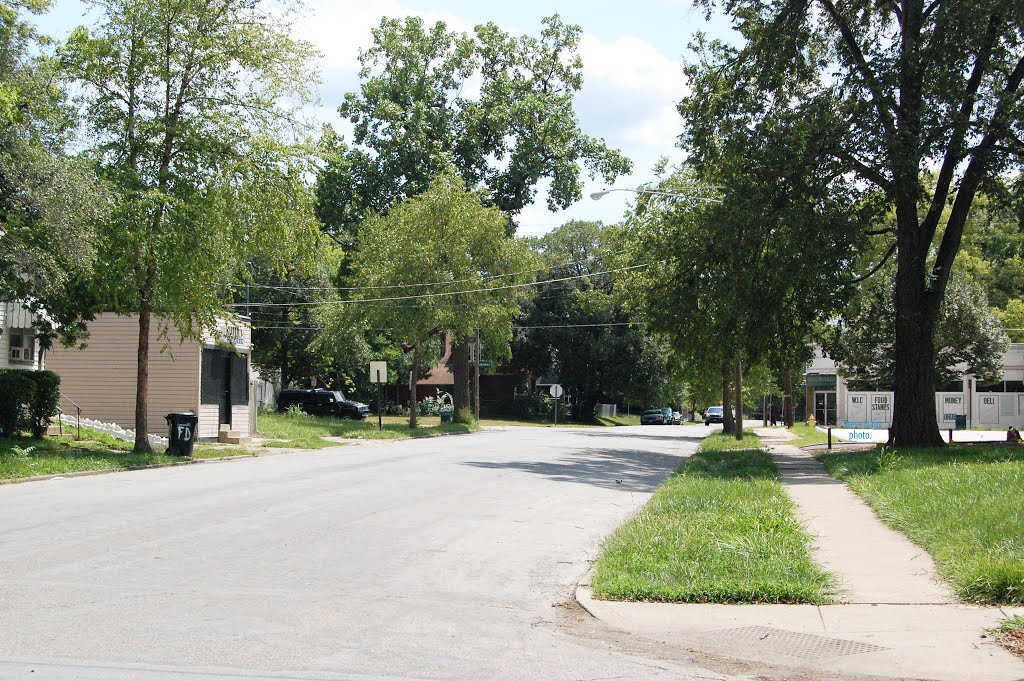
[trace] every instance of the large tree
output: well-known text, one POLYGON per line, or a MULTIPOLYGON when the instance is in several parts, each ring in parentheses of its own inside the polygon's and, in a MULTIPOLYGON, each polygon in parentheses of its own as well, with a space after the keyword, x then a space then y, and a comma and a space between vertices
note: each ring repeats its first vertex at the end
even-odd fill
MULTIPOLYGON (((353 125, 352 145, 336 137, 334 155, 318 181, 318 213, 334 239, 360 247, 357 228, 367 211, 382 213, 400 201, 425 190, 436 174, 452 163, 468 186, 486 188, 484 201, 509 215, 508 232, 513 232, 515 215, 535 200, 539 182, 550 181, 546 204, 553 210, 563 208, 582 198, 582 170, 609 183, 632 167, 626 157, 581 130, 572 103, 582 84, 582 65, 578 52, 580 27, 566 24, 556 15, 545 19, 539 36, 513 35, 490 23, 478 26, 471 35, 450 30, 441 21, 428 28, 419 18, 385 19, 373 32, 373 45, 360 53, 362 84, 359 91, 347 94, 338 112, 353 125)), ((454 353, 455 401, 459 407, 468 401, 468 350, 464 345, 454 353)))
MULTIPOLYGON (((389 334, 411 357, 411 375, 418 377, 425 344, 444 331, 465 335, 480 328, 489 355, 501 360, 508 357, 512 326, 533 260, 521 242, 505 237, 508 216, 495 208, 482 205, 480 194, 469 191, 453 167, 439 174, 426 191, 392 208, 387 215, 370 215, 360 227, 362 246, 352 259, 353 277, 362 284, 345 302, 327 305, 324 309, 329 328, 347 328, 351 319, 358 320, 365 328, 389 334)), ((417 400, 415 380, 411 380, 411 428, 417 426, 417 400)))
POLYGON ((311 195, 304 178, 312 170, 292 108, 283 105, 286 98, 301 104, 313 79, 309 71, 312 47, 290 37, 288 4, 249 0, 99 0, 93 4, 99 19, 94 29, 78 28, 69 39, 63 55, 84 92, 90 155, 115 194, 112 215, 102 224, 99 254, 102 269, 96 285, 107 308, 139 316, 138 364, 135 421, 135 451, 149 451, 147 409, 150 334, 154 316, 171 321, 187 337, 195 338, 212 325, 234 292, 227 283, 244 281, 248 257, 261 252, 281 266, 298 257, 316 228, 311 195))
POLYGON ((0 3, 0 301, 18 300, 38 314, 44 347, 54 333, 67 342, 80 338, 84 329, 81 321, 92 313, 93 299, 81 286, 82 279, 89 273, 94 253, 93 226, 105 203, 96 175, 87 164, 69 157, 66 152, 74 129, 74 112, 64 99, 67 86, 58 62, 49 53, 49 43, 21 16, 25 11, 37 13, 50 8, 45 0, 0 3))
POLYGON ((571 399, 577 420, 585 421, 593 418, 595 404, 602 402, 624 403, 642 407, 658 404, 680 404, 682 383, 671 371, 673 358, 666 345, 640 325, 633 325, 620 300, 613 292, 613 254, 618 245, 617 228, 595 222, 571 221, 558 227, 542 237, 531 240, 531 245, 547 266, 545 278, 553 280, 536 287, 536 296, 525 304, 513 346, 512 370, 536 377, 555 374, 571 399))
MULTIPOLYGON (((895 320, 896 398, 893 443, 913 446, 942 444, 933 412, 935 336, 942 303, 970 210, 978 191, 999 174, 1020 166, 1024 129, 1021 94, 1024 77, 1024 11, 1019 0, 901 0, 883 3, 840 3, 833 0, 697 0, 709 11, 720 6, 730 15, 743 40, 738 47, 701 43, 702 62, 697 69, 717 75, 705 81, 711 88, 696 86, 690 100, 702 102, 704 122, 727 115, 737 101, 754 96, 766 102, 797 102, 808 118, 822 122, 817 130, 821 167, 834 167, 835 178, 855 177, 862 185, 876 188, 895 212, 894 249, 896 253, 895 320), (921 173, 924 168, 936 169, 933 183, 921 173)), ((712 135, 716 126, 707 123, 703 128, 712 135)))
MULTIPOLYGON (((823 336, 823 347, 827 355, 836 361, 844 375, 856 388, 892 389, 897 383, 895 344, 896 318, 893 299, 894 275, 891 267, 883 270, 877 277, 865 282, 840 317, 826 327, 823 336)), ((1008 340, 981 287, 954 272, 941 308, 933 342, 937 349, 931 369, 934 384, 938 386, 959 382, 963 373, 971 374, 984 383, 1001 380, 1003 356, 1008 346, 1008 340)))

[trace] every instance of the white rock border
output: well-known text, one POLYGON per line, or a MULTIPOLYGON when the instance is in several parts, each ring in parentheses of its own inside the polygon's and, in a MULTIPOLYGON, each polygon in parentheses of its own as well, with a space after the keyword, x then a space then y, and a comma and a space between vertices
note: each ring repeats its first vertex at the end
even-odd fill
MULTIPOLYGON (((67 426, 75 426, 79 424, 108 434, 116 438, 134 443, 135 435, 135 431, 126 429, 114 423, 107 423, 83 417, 80 420, 73 416, 66 414, 60 414, 60 421, 67 426)), ((169 446, 169 438, 150 433, 149 438, 149 442, 152 447, 165 447, 169 446)))

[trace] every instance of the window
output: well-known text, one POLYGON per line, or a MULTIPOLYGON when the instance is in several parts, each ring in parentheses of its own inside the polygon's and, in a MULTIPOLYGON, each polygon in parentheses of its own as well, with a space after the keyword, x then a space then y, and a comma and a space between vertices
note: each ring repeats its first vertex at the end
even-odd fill
POLYGON ((22 364, 32 364, 35 359, 35 335, 33 329, 11 329, 9 332, 9 361, 13 363, 22 364))

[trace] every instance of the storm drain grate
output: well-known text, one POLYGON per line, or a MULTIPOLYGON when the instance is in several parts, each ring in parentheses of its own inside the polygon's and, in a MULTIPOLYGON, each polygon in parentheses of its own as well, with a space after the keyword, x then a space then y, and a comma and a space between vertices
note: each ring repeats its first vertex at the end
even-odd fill
POLYGON ((863 642, 825 637, 763 626, 750 626, 713 632, 714 639, 721 641, 726 638, 730 643, 745 643, 754 648, 760 648, 782 654, 799 657, 811 658, 834 657, 874 652, 888 650, 885 647, 863 642))

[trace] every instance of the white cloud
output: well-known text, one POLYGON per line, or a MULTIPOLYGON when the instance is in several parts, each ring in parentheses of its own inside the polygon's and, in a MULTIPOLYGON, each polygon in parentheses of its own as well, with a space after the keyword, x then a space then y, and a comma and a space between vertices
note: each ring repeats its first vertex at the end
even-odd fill
POLYGON ((674 105, 665 105, 656 115, 626 129, 622 133, 623 141, 651 147, 660 147, 664 148, 674 146, 681 131, 683 121, 674 105))
POLYGON ((382 17, 401 18, 409 16, 420 16, 428 27, 442 20, 450 30, 466 31, 472 28, 457 17, 441 12, 422 12, 411 9, 394 0, 376 0, 372 2, 339 2, 335 0, 317 0, 308 4, 309 12, 295 23, 298 36, 313 43, 322 52, 322 65, 326 77, 332 72, 356 73, 359 69, 358 52, 372 45, 371 29, 379 26, 382 17))
POLYGON ((611 85, 617 89, 678 98, 685 92, 686 83, 682 62, 668 57, 660 52, 651 44, 641 39, 629 36, 618 37, 613 42, 605 42, 588 34, 581 38, 580 53, 584 66, 584 87, 592 84, 611 85))

